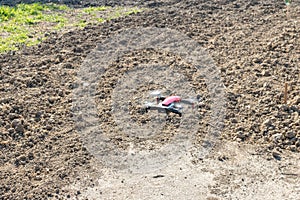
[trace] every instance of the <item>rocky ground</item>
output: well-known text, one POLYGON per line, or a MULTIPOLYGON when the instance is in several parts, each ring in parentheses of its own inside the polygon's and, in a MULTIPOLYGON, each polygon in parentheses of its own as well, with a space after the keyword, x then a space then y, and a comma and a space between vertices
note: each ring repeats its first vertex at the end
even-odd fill
MULTIPOLYGON (((300 78, 299 65, 300 57, 299 2, 293 2, 288 11, 284 3, 280 1, 231 1, 227 0, 209 1, 173 1, 169 0, 153 1, 142 1, 138 4, 129 1, 87 1, 83 4, 72 1, 66 2, 77 6, 92 5, 114 5, 118 4, 137 5, 149 8, 143 12, 114 20, 80 30, 73 30, 63 34, 53 33, 49 39, 37 46, 1 55, 0 94, 0 150, 0 175, 1 179, 0 192, 1 199, 45 199, 49 198, 64 199, 177 199, 297 199, 300 194, 299 162, 300 140, 300 78), (198 159, 187 152, 172 164, 158 171, 144 174, 126 174, 113 170, 99 162, 84 144, 80 132, 76 129, 72 111, 73 92, 76 87, 76 76, 87 56, 96 48, 96 44, 122 31, 140 26, 149 27, 170 28, 185 34, 197 42, 209 52, 221 74, 221 79, 225 87, 226 110, 223 129, 217 144, 207 157, 198 159), (286 82, 288 87, 288 96, 286 104, 284 100, 284 90, 286 82)), ((119 135, 115 127, 114 119, 111 115, 112 91, 117 86, 115 80, 118 74, 142 64, 160 63, 166 66, 188 68, 188 64, 182 61, 178 56, 151 49, 131 52, 110 65, 110 71, 104 75, 104 82, 99 84, 98 93, 102 94, 98 112, 101 126, 105 133, 112 133, 111 142, 115 145, 126 150, 131 146, 123 135, 119 135), (100 104, 106 100, 110 104, 100 104)), ((208 133, 208 120, 211 107, 205 83, 197 80, 192 82, 194 89, 204 97, 203 105, 196 110, 202 117, 199 121, 199 129, 193 144, 201 146, 202 136, 208 133)), ((164 136, 150 139, 143 147, 151 150, 167 143, 174 135, 177 127, 171 127, 181 119, 172 115, 171 123, 167 126, 164 136)), ((137 105, 134 101, 131 116, 139 122, 147 121, 150 116, 143 116, 138 112, 137 105)), ((158 88, 150 84, 139 92, 158 88)), ((135 146, 142 143, 137 137, 132 141, 135 146)), ((11 1, 1 3, 16 3, 11 1)), ((136 97, 142 96, 137 92, 136 97)))

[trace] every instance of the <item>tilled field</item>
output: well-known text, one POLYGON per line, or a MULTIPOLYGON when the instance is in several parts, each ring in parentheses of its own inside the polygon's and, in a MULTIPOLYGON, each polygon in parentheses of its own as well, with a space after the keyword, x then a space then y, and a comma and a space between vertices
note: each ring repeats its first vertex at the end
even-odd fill
MULTIPOLYGON (((72 111, 73 91, 76 87, 76 76, 87 56, 104 40, 124 30, 140 27, 153 27, 174 29, 189 36, 209 52, 220 72, 225 89, 226 109, 224 123, 219 145, 228 141, 234 141, 241 145, 250 144, 260 149, 261 154, 273 153, 274 159, 280 160, 282 152, 288 152, 299 159, 300 143, 300 73, 299 69, 300 55, 300 11, 298 2, 293 2, 288 13, 284 2, 262 1, 170 1, 143 1, 139 5, 148 8, 143 12, 114 20, 99 25, 61 34, 53 33, 48 40, 37 46, 1 55, 0 94, 0 150, 0 174, 1 178, 0 193, 1 199, 13 199, 82 198, 82 191, 70 191, 61 188, 81 179, 83 174, 89 174, 91 180, 85 185, 92 185, 95 177, 99 176, 97 171, 101 166, 83 144, 80 134, 76 129, 72 111), (286 82, 288 87, 287 103, 284 102, 284 90, 286 82)), ((120 146, 125 149, 129 146, 128 141, 117 133, 113 117, 111 117, 112 91, 116 85, 115 81, 119 74, 142 64, 160 63, 165 66, 188 68, 188 64, 182 61, 178 56, 150 49, 131 52, 111 64, 108 72, 97 90, 101 97, 98 113, 104 131, 113 133, 112 143, 120 146)), ((203 105, 196 110, 202 117, 199 123, 201 127, 198 132, 195 145, 201 144, 201 136, 207 134, 210 109, 209 97, 203 80, 191 78, 195 91, 203 96, 203 105)), ((172 116, 171 122, 165 130, 165 135, 157 137, 145 144, 137 138, 133 141, 141 148, 151 149, 167 143, 173 136, 178 117, 172 116)), ((134 96, 129 98, 133 102, 132 115, 140 124, 148 120, 149 116, 140 114, 134 96)), ((209 199, 226 199, 231 190, 218 191, 214 188, 209 191, 216 196, 209 199)), ((86 5, 115 5, 115 2, 86 1, 86 5)), ((151 84, 144 88, 140 88, 140 92, 157 89, 157 86, 151 84)), ((294 172, 294 184, 299 185, 299 174, 294 172)), ((125 5, 138 5, 129 1, 125 5)), ((201 162, 194 158, 193 163, 201 162)), ((296 186, 292 191, 299 192, 296 186)), ((220 145, 215 149, 223 149, 220 145)), ((218 159, 226 160, 226 156, 218 159)))

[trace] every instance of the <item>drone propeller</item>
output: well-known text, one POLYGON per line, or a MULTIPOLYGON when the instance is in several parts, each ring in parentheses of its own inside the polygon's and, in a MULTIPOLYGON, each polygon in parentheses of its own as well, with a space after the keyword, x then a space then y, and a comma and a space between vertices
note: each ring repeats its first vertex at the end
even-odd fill
POLYGON ((160 96, 161 95, 161 91, 157 90, 150 92, 150 95, 153 96, 160 96))
POLYGON ((201 98, 200 95, 196 95, 198 96, 196 98, 182 99, 181 102, 187 104, 192 105, 193 110, 194 108, 196 103, 200 101, 201 98))
POLYGON ((146 106, 152 106, 154 104, 151 102, 146 101, 144 104, 146 106))
POLYGON ((190 99, 182 99, 181 101, 182 103, 191 104, 198 102, 198 100, 193 98, 188 98, 190 99))
POLYGON ((159 104, 159 98, 161 95, 161 91, 157 90, 150 92, 150 95, 156 97, 156 103, 159 104))

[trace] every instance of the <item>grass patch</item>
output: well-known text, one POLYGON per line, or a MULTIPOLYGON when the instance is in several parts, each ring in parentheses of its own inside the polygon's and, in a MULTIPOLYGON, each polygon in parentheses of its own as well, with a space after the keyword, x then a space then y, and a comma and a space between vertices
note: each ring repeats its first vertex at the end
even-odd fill
POLYGON ((84 7, 83 12, 90 14, 92 14, 99 11, 104 11, 108 9, 109 8, 111 7, 99 6, 101 7, 91 7, 85 8, 84 7))
POLYGON ((285 0, 285 3, 288 7, 291 3, 291 0, 285 0))
POLYGON ((83 28, 90 24, 98 24, 113 19, 137 13, 143 11, 137 8, 128 8, 120 7, 116 8, 100 6, 101 7, 91 7, 79 9, 71 8, 65 5, 33 3, 34 4, 19 4, 14 7, 4 6, 0 6, 0 53, 12 50, 17 50, 24 46, 36 45, 45 39, 49 32, 75 28, 83 28))

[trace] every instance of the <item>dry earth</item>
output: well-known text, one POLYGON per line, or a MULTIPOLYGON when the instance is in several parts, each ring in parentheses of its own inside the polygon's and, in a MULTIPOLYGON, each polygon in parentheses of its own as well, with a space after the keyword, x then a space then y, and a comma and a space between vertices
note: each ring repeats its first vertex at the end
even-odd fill
MULTIPOLYGON (((300 80, 299 76, 300 48, 299 22, 300 18, 299 2, 292 2, 288 15, 284 2, 267 0, 250 2, 222 0, 214 1, 160 1, 140 1, 139 6, 148 7, 146 11, 80 30, 75 30, 62 34, 53 33, 50 38, 38 46, 0 55, 0 108, 0 178, 0 199, 172 199, 299 199, 300 189, 299 153, 300 149, 300 80), (188 152, 164 168, 144 174, 125 173, 103 165, 84 145, 80 133, 76 128, 71 108, 76 76, 87 56, 96 48, 96 44, 124 30, 141 26, 167 28, 176 30, 187 35, 208 50, 220 72, 225 87, 226 111, 223 130, 217 144, 207 157, 199 159, 188 152), (288 102, 284 103, 284 83, 288 83, 288 102)), ((114 133, 110 141, 124 150, 129 148, 123 135, 118 135, 111 115, 112 91, 116 85, 115 77, 129 69, 142 64, 162 63, 167 66, 189 68, 178 56, 150 49, 131 52, 109 66, 111 70, 103 76, 107 82, 99 84, 99 99, 106 100, 109 104, 99 104, 99 120, 106 133, 114 133)), ((203 96, 203 105, 196 110, 202 116, 194 145, 201 146, 202 137, 208 134, 208 119, 211 107, 205 84, 198 80, 192 82, 195 90, 203 96)), ((157 148, 170 140, 175 129, 172 122, 164 135, 147 142, 148 147, 157 148)), ((124 3, 128 5, 138 5, 130 1, 86 1, 80 4, 75 1, 64 2, 78 6, 93 5, 114 5, 124 3)), ((148 120, 135 109, 139 106, 134 104, 131 115, 137 120, 148 120)), ((158 88, 150 84, 139 92, 158 88)), ((172 119, 176 125, 178 118, 174 115, 172 119)), ((138 138, 133 141, 136 145, 141 144, 138 138)))

